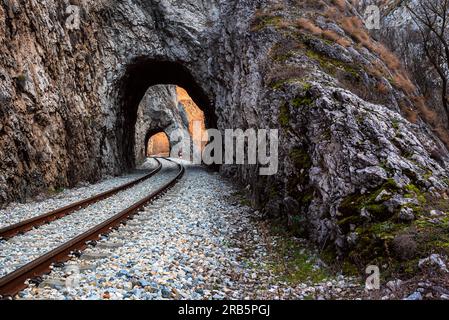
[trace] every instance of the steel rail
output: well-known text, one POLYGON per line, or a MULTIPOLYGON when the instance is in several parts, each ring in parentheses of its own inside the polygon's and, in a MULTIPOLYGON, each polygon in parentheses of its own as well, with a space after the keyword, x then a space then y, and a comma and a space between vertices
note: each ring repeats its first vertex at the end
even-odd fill
MULTIPOLYGON (((70 259, 70 255, 74 252, 81 251, 87 248, 90 241, 97 240, 101 235, 109 233, 114 228, 120 225, 125 221, 129 219, 133 216, 146 205, 161 196, 172 187, 183 177, 185 170, 184 165, 178 164, 179 171, 176 177, 143 199, 133 205, 110 218, 102 223, 83 233, 55 249, 36 259, 30 262, 24 266, 12 272, 0 279, 0 298, 4 299, 9 297, 13 297, 19 292, 27 287, 26 281, 50 272, 52 264, 64 262, 70 259)), ((174 162, 172 160, 166 159, 166 160, 174 162)))
POLYGON ((9 239, 19 234, 24 233, 32 229, 61 218, 79 210, 87 207, 95 203, 108 198, 120 192, 128 189, 150 178, 160 171, 162 167, 160 161, 156 158, 154 158, 158 164, 157 168, 153 170, 148 174, 140 178, 110 190, 77 202, 68 205, 49 212, 17 223, 6 227, 0 228, 0 239, 9 239))

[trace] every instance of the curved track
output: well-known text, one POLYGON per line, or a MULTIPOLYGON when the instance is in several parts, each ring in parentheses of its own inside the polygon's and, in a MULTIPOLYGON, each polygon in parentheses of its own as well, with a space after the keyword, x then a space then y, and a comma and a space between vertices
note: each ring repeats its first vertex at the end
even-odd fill
MULTIPOLYGON (((72 253, 84 250, 88 246, 90 242, 98 239, 102 234, 106 234, 133 216, 146 205, 161 196, 178 182, 184 174, 185 169, 182 165, 177 164, 179 171, 176 176, 146 197, 142 199, 126 209, 116 214, 107 220, 54 249, 0 279, 0 298, 12 297, 27 286, 25 283, 28 279, 32 279, 50 271, 53 264, 60 263, 68 260, 72 253)), ((173 162, 167 158, 166 160, 173 162)))

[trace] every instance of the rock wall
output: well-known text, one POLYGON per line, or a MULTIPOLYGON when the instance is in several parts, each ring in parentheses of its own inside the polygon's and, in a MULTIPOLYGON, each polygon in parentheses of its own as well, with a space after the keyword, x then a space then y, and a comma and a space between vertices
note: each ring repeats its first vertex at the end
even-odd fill
POLYGON ((309 237, 322 245, 334 245, 341 253, 354 245, 368 225, 391 219, 403 209, 410 195, 406 189, 412 185, 424 193, 437 194, 446 187, 448 152, 423 121, 407 121, 402 114, 401 103, 413 107, 406 91, 391 79, 396 76, 377 45, 360 44, 346 23, 337 23, 332 14, 340 10, 340 15, 350 15, 352 11, 345 8, 338 9, 329 1, 321 1, 319 5, 294 1, 255 0, 215 1, 144 0, 126 1, 79 1, 82 22, 79 29, 70 30, 65 27, 67 1, 9 1, 0 3, 0 62, 1 122, 0 133, 0 202, 25 197, 50 186, 75 184, 78 180, 96 179, 103 174, 119 173, 134 166, 137 157, 134 145, 139 104, 150 86, 158 84, 178 85, 186 89, 205 114, 207 127, 228 128, 280 128, 280 170, 278 176, 260 177, 257 166, 222 167, 222 172, 250 185, 252 202, 273 217, 287 217, 289 224, 305 230, 309 237), (297 20, 306 16, 314 20, 315 28, 297 20))

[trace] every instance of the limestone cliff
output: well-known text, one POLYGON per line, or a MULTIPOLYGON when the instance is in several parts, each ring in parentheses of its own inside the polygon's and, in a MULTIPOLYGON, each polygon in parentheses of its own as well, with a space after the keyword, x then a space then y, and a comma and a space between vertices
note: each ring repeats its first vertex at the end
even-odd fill
POLYGON ((243 184, 250 184, 253 203, 272 217, 286 217, 290 226, 300 230, 322 246, 329 246, 341 253, 354 252, 366 242, 363 259, 375 258, 386 243, 400 232, 407 232, 414 220, 423 220, 428 211, 424 198, 441 199, 447 186, 448 151, 426 123, 414 115, 414 85, 402 70, 400 61, 364 30, 348 2, 319 1, 230 0, 186 1, 175 0, 87 1, 72 2, 81 8, 79 30, 66 27, 68 1, 9 0, 0 3, 0 202, 23 198, 47 187, 73 184, 80 180, 93 180, 104 174, 119 173, 134 166, 136 159, 134 139, 139 104, 150 86, 160 84, 179 85, 186 89, 205 114, 207 127, 228 128, 280 128, 280 173, 271 177, 260 177, 256 166, 223 167, 221 172, 237 177, 243 184), (388 229, 388 238, 381 230, 388 229))

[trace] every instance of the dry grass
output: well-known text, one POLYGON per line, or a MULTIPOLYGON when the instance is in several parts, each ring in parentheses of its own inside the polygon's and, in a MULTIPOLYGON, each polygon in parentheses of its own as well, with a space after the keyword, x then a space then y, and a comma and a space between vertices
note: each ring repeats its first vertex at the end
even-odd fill
POLYGON ((410 107, 406 105, 402 100, 399 104, 400 108, 402 113, 409 122, 415 124, 418 122, 418 113, 410 107))
POLYGON ((447 128, 442 125, 437 126, 434 130, 436 134, 444 144, 448 147, 449 147, 449 134, 447 130, 447 128))
POLYGON ((352 43, 347 39, 339 35, 335 32, 331 30, 323 30, 319 27, 317 26, 311 21, 307 19, 303 18, 300 18, 297 23, 299 27, 308 31, 317 36, 321 36, 326 39, 333 41, 344 47, 349 47, 352 43))
POLYGON ((390 91, 388 87, 385 83, 381 82, 379 83, 378 83, 377 87, 377 91, 381 94, 385 95, 389 93, 390 91))
POLYGON ((339 21, 342 28, 357 41, 362 44, 366 46, 370 44, 371 40, 369 35, 365 32, 363 27, 363 23, 359 18, 355 17, 344 17, 339 21))
POLYGON ((309 20, 304 18, 300 18, 297 23, 299 27, 307 30, 313 34, 316 35, 320 35, 324 32, 323 31, 320 27, 316 26, 313 22, 309 20))
POLYGON ((384 45, 380 44, 375 44, 377 45, 374 45, 373 49, 380 57, 383 60, 390 70, 395 71, 400 69, 401 65, 401 64, 397 56, 387 49, 384 45))
POLYGON ((336 41, 338 44, 344 47, 350 47, 352 44, 352 42, 345 38, 342 37, 336 41))
POLYGON ((411 95, 416 92, 416 88, 412 81, 405 75, 402 73, 396 73, 393 78, 394 85, 399 88, 403 90, 407 94, 411 95))
MULTIPOLYGON (((377 55, 380 59, 388 67, 387 74, 389 72, 393 77, 393 82, 396 87, 404 91, 405 94, 411 95, 416 92, 416 87, 407 75, 402 69, 400 61, 398 57, 382 44, 373 41, 369 34, 365 31, 363 23, 358 17, 345 17, 340 19, 340 26, 359 43, 377 55)), ((385 70, 378 64, 376 64, 367 71, 379 78, 385 74, 385 70)))
POLYGON ((438 126, 438 115, 426 105, 426 98, 422 96, 417 96, 412 98, 412 103, 413 101, 414 105, 424 120, 433 126, 436 127, 438 126))
POLYGON ((324 16, 332 20, 337 20, 337 18, 341 17, 341 13, 338 11, 336 7, 329 7, 325 9, 324 16))
POLYGON ((335 6, 341 11, 345 11, 346 7, 346 1, 344 0, 334 0, 332 1, 335 6))

